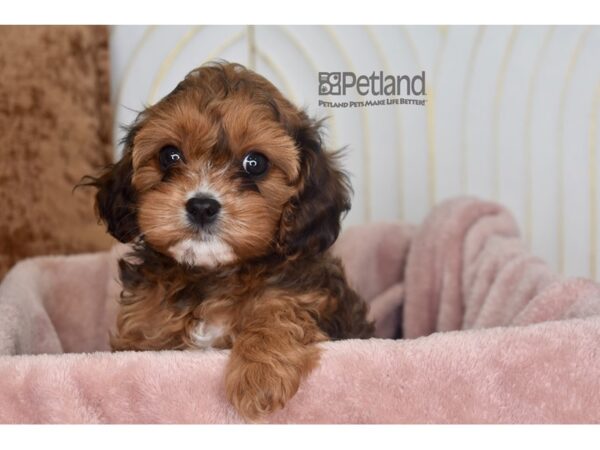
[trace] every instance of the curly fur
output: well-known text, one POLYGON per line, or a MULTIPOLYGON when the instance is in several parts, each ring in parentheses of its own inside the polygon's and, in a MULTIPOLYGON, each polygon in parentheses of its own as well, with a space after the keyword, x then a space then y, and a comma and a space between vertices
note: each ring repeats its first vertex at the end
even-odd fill
POLYGON ((275 87, 264 78, 238 64, 208 64, 192 71, 167 97, 140 113, 125 139, 122 160, 88 183, 98 187, 96 207, 109 232, 122 242, 133 242, 133 251, 119 262, 123 289, 116 333, 111 341, 114 350, 146 350, 202 348, 208 341, 212 347, 233 349, 225 377, 227 397, 243 416, 254 421, 281 407, 296 393, 300 382, 319 362, 318 342, 330 339, 371 337, 373 326, 366 319, 366 305, 348 285, 340 261, 327 252, 339 234, 341 217, 350 207, 350 183, 338 166, 338 155, 323 150, 319 132, 320 125, 287 101, 275 87), (217 224, 209 230, 196 228, 186 221, 184 204, 191 194, 208 191, 217 195, 222 207, 217 224), (240 161, 248 151, 257 149, 269 158, 269 169, 264 177, 249 178, 240 172, 240 161), (166 173, 158 165, 158 151, 167 144, 182 150, 185 161, 166 173), (227 258, 196 258, 193 250, 210 246, 227 249, 227 258), (217 330, 206 342, 197 336, 206 329, 217 330), (190 252, 182 262, 179 253, 185 252, 188 245, 190 252))

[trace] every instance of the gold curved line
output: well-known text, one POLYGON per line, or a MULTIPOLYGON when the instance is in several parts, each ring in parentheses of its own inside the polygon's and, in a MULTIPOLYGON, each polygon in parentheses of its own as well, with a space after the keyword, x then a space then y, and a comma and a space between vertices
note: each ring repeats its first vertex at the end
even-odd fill
MULTIPOLYGON (((426 111, 427 118, 426 122, 427 154, 427 170, 428 200, 430 209, 435 202, 436 178, 436 153, 434 131, 432 128, 435 124, 435 94, 434 90, 430 90, 427 94, 426 111)), ((414 59, 419 67, 422 67, 417 48, 407 27, 401 25, 401 30, 404 35, 414 59)))
MULTIPOLYGON (((206 58, 199 62, 199 64, 214 60, 216 58, 223 52, 243 39, 245 35, 245 29, 244 31, 240 31, 232 36, 220 45, 210 52, 206 58)), ((175 60, 183 50, 183 48, 181 48, 178 55, 176 55, 171 62, 166 68, 165 75, 171 67, 175 60)))
POLYGON ((202 62, 212 61, 218 57, 226 50, 232 46, 243 40, 246 35, 246 30, 242 30, 233 35, 228 39, 226 40, 212 51, 207 56, 202 62))
POLYGON ((533 114, 533 100, 536 89, 536 82, 540 73, 542 64, 548 50, 550 43, 555 31, 556 26, 551 26, 546 33, 541 47, 536 59, 528 84, 528 93, 526 105, 525 126, 525 161, 526 187, 527 191, 526 196, 525 226, 526 234, 526 240, 531 246, 533 231, 533 168, 531 123, 533 114))
MULTIPOLYGON (((287 94, 291 97, 295 104, 297 99, 297 94, 292 87, 280 67, 264 52, 257 47, 255 42, 253 45, 253 52, 260 57, 265 63, 277 76, 283 83, 287 94)), ((240 41, 245 37, 249 38, 248 29, 237 33, 223 43, 208 55, 207 60, 209 61, 217 57, 226 50, 240 41)))
MULTIPOLYGON (((365 214, 364 216, 365 222, 369 222, 372 216, 371 197, 371 161, 372 157, 370 145, 370 129, 368 116, 364 108, 360 108, 362 135, 362 140, 364 160, 363 169, 365 204, 365 214)), ((332 27, 327 25, 322 27, 326 32, 340 53, 346 64, 353 72, 357 73, 356 68, 346 50, 337 37, 332 27)))
POLYGON ((257 51, 256 47, 255 30, 255 25, 248 25, 246 28, 246 32, 248 47, 248 67, 252 70, 256 70, 256 55, 257 51))
POLYGON ((437 159, 435 133, 435 111, 436 105, 435 101, 439 78, 440 66, 446 49, 448 32, 447 34, 447 28, 439 28, 442 35, 442 40, 438 48, 434 68, 434 78, 433 89, 428 93, 427 109, 426 107, 427 117, 428 157, 429 202, 430 208, 437 202, 437 159))
POLYGON ((558 209, 558 236, 559 270, 564 273, 565 233, 564 208, 564 172, 563 168, 564 152, 563 140, 564 136, 564 111, 566 102, 567 92, 570 85, 572 77, 581 53, 592 28, 589 25, 581 34, 577 41, 568 66, 564 82, 561 90, 559 108, 559 114, 557 128, 557 154, 559 172, 558 181, 559 188, 558 209))
POLYGON ((598 215, 598 199, 597 176, 598 161, 597 152, 598 130, 598 123, 600 104, 600 82, 598 82, 593 103, 593 109, 590 118, 590 136, 589 159, 589 184, 590 234, 589 257, 590 277, 596 280, 598 279, 597 254, 598 246, 598 240, 597 236, 598 230, 598 225, 597 221, 598 215))
MULTIPOLYGON (((397 152, 397 184, 397 193, 399 201, 399 219, 404 219, 404 194, 403 181, 401 175, 403 172, 404 150, 402 135, 403 126, 402 113, 400 106, 394 108, 397 124, 396 131, 398 143, 397 152)), ((381 44, 379 40, 369 25, 368 24, 365 28, 368 37, 371 41, 379 58, 383 61, 384 68, 386 72, 391 73, 393 72, 381 44)))
MULTIPOLYGON (((319 70, 311 56, 305 48, 285 26, 278 26, 279 30, 299 52, 313 71, 315 76, 317 78, 319 70)), ((339 146, 337 124, 334 113, 328 117, 328 120, 331 125, 330 129, 331 133, 332 144, 335 149, 339 146)), ((331 96, 327 95, 326 97, 327 101, 333 102, 331 96)))
POLYGON ((492 130, 493 154, 494 173, 492 190, 495 199, 498 200, 500 193, 500 162, 499 131, 500 101, 503 95, 505 81, 508 68, 516 40, 519 33, 520 27, 513 26, 506 45, 504 51, 498 72, 496 84, 496 89, 493 102, 493 116, 492 120, 493 126, 492 130))
POLYGON ((280 66, 275 63, 271 57, 270 57, 264 52, 257 47, 255 50, 257 56, 259 56, 263 61, 277 76, 283 83, 286 91, 286 94, 290 96, 294 104, 297 104, 297 94, 289 83, 288 79, 283 72, 280 66))
MULTIPOLYGON (((184 38, 181 39, 178 44, 165 60, 163 67, 164 71, 163 78, 171 67, 174 62, 194 36, 198 34, 202 27, 199 26, 193 34, 191 29, 184 38)), ((240 41, 245 37, 248 37, 248 28, 235 34, 209 53, 206 59, 209 61, 217 57, 226 50, 240 41)), ((281 70, 268 55, 254 47, 254 51, 258 53, 260 52, 261 57, 267 66, 272 69, 284 84, 286 90, 294 101, 297 97, 297 96, 281 70)))
POLYGON ((400 30, 404 37, 409 47, 409 49, 417 65, 421 67, 421 62, 419 56, 418 50, 414 41, 409 31, 408 30, 407 26, 403 25, 404 26, 400 26, 400 30))
POLYGON ((155 102, 158 89, 165 77, 177 58, 189 43, 204 27, 202 26, 193 26, 188 30, 167 55, 162 62, 151 85, 148 97, 148 103, 152 104, 155 102))
POLYGON ((479 26, 469 56, 466 75, 463 90, 463 100, 461 112, 461 121, 462 125, 461 136, 461 190, 463 194, 467 194, 468 184, 468 174, 467 165, 469 152, 467 138, 467 131, 468 127, 467 120, 467 113, 471 91, 473 74, 475 65, 483 37, 487 26, 479 26))
POLYGON ((157 26, 147 26, 142 36, 137 43, 128 59, 122 76, 118 83, 116 93, 112 105, 113 117, 116 117, 117 108, 121 103, 123 88, 129 77, 135 61, 139 55, 140 51, 146 44, 151 35, 157 30, 157 26))

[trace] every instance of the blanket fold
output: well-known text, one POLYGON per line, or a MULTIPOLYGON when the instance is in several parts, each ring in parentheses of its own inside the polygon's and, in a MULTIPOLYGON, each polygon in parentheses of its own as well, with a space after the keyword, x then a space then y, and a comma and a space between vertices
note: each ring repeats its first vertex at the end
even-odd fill
MULTIPOLYGON (((563 423, 600 422, 600 285, 590 280, 565 278, 553 272, 544 262, 529 253, 512 216, 500 205, 471 198, 457 198, 438 205, 420 226, 397 223, 364 225, 345 230, 333 249, 343 259, 350 282, 369 303, 378 339, 326 342, 320 366, 302 383, 300 390, 284 409, 269 417, 275 423, 563 423), (389 340, 402 334, 405 340, 389 340)), ((10 272, 0 286, 0 422, 19 423, 233 423, 242 421, 224 397, 223 371, 228 351, 108 352, 108 333, 114 320, 119 289, 115 260, 127 249, 119 245, 110 252, 66 257, 44 257, 23 261, 10 272)))

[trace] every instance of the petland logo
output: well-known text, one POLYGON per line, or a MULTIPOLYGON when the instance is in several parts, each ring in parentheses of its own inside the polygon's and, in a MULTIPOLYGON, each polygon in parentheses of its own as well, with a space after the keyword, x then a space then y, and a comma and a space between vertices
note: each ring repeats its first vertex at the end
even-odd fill
POLYGON ((373 72, 369 75, 357 75, 353 72, 319 72, 319 96, 340 96, 351 95, 382 97, 387 97, 382 99, 369 99, 353 101, 342 101, 338 102, 319 100, 319 106, 330 107, 353 107, 374 106, 407 104, 424 106, 427 99, 409 99, 401 96, 426 96, 426 76, 425 71, 411 77, 407 75, 384 75, 383 71, 373 72))

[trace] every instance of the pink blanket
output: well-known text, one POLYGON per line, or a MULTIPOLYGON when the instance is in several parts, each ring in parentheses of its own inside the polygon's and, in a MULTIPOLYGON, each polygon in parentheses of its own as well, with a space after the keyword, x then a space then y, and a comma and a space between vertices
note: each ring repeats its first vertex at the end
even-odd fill
MULTIPOLYGON (((560 278, 538 259, 529 254, 509 213, 497 205, 472 199, 457 199, 440 204, 419 228, 401 224, 379 224, 351 228, 339 240, 334 250, 343 258, 351 282, 370 303, 379 339, 325 343, 320 367, 308 377, 285 409, 271 416, 271 422, 334 423, 379 423, 600 422, 600 286, 589 280, 560 278), (397 336, 401 329, 406 340, 381 339, 397 336)), ((124 247, 116 247, 113 252, 66 257, 46 257, 26 260, 13 269, 0 286, 0 396, 0 423, 233 423, 242 421, 225 399, 222 378, 227 352, 211 351, 108 353, 107 331, 112 323, 119 286, 116 280, 116 256, 124 247)))

